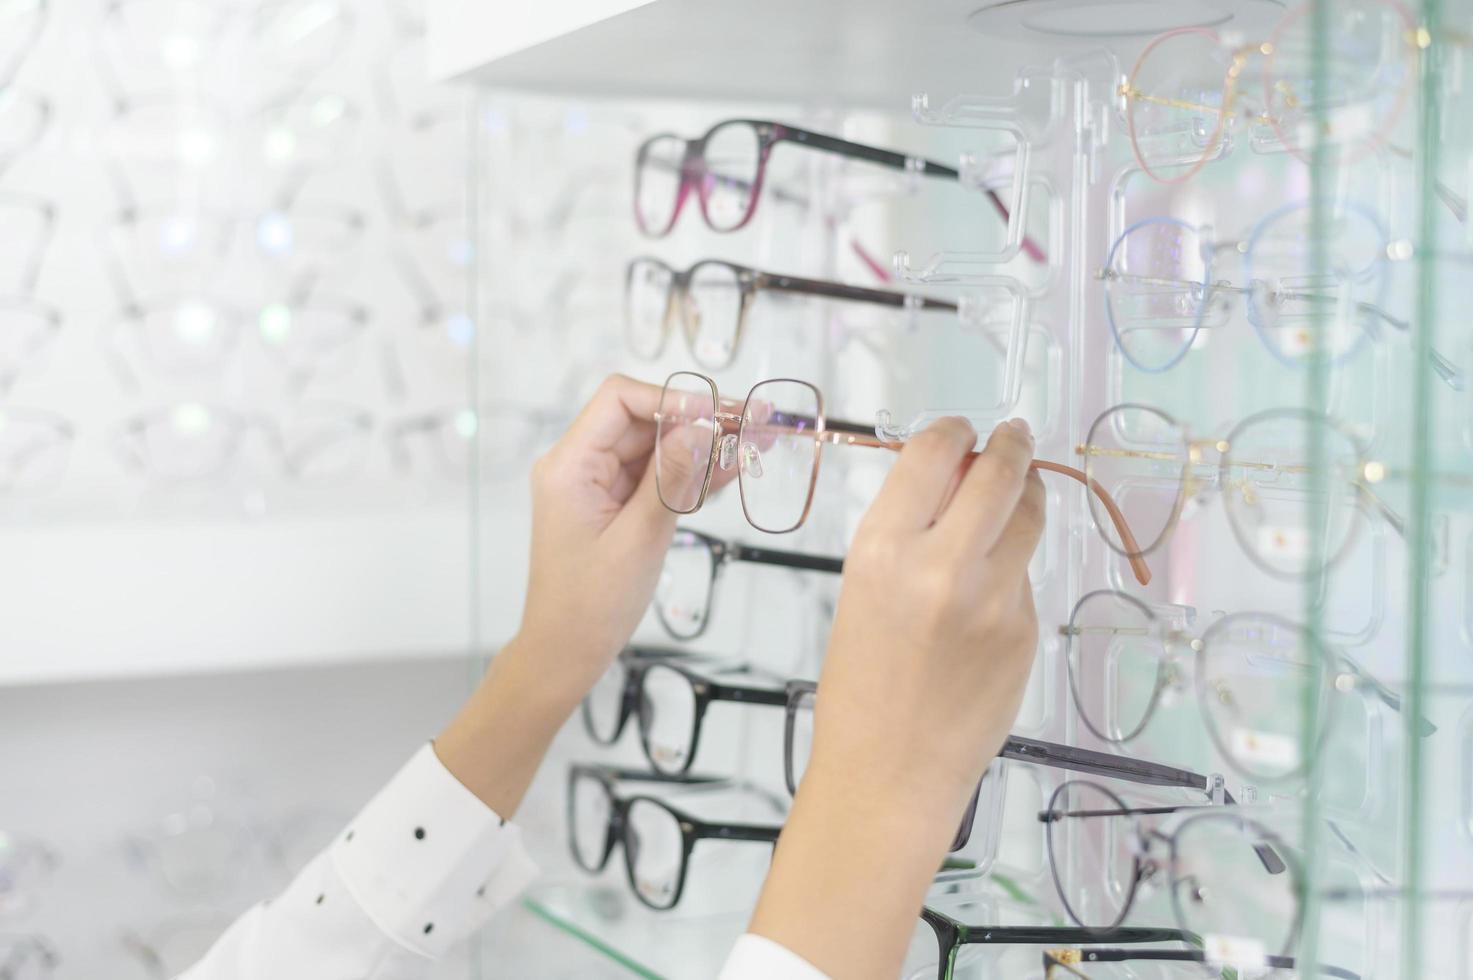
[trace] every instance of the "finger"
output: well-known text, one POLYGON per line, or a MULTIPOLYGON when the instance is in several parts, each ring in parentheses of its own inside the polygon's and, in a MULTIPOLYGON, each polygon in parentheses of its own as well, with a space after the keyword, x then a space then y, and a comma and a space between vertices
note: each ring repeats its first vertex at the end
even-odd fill
MULTIPOLYGON (((579 446, 599 451, 612 449, 617 445, 629 452, 627 434, 632 427, 640 427, 641 423, 649 423, 649 441, 653 441, 653 418, 659 406, 662 388, 619 374, 612 374, 602 383, 571 425, 567 437, 579 446)), ((637 444, 640 440, 636 436, 633 441, 637 444)))
POLYGON ((990 561, 996 565, 1005 582, 1009 576, 1018 575, 1026 580, 1027 567, 1038 545, 1045 526, 1046 493, 1041 477, 1035 470, 1026 477, 1022 493, 1010 517, 989 554, 990 561))
POLYGON ((656 423, 652 420, 632 421, 623 433, 619 435, 608 449, 624 464, 638 461, 652 452, 657 434, 656 423))
POLYGON ((975 447, 976 434, 970 423, 960 418, 945 416, 909 440, 873 502, 866 519, 882 525, 899 528, 923 529, 931 525, 948 498, 959 465, 975 447))
POLYGON ((656 466, 647 464, 635 488, 610 526, 610 531, 642 546, 654 538, 667 543, 673 535, 678 515, 666 507, 660 499, 656 485, 656 466))
POLYGON ((997 426, 990 435, 984 449, 971 463, 946 511, 938 520, 938 526, 961 547, 974 551, 979 558, 990 553, 1009 521, 1022 495, 1032 459, 1033 439, 1026 423, 1016 419, 997 426))

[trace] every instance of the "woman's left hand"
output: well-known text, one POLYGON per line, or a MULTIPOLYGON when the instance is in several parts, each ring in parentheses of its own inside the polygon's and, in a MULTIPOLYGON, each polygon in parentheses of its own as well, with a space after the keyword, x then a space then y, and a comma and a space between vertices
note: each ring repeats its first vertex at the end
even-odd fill
POLYGON ((532 563, 522 622, 516 637, 499 651, 478 690, 434 744, 439 759, 463 783, 504 818, 514 813, 553 736, 631 636, 651 601, 678 517, 663 506, 656 491, 653 459, 661 388, 617 374, 606 379, 563 437, 532 467, 532 563))

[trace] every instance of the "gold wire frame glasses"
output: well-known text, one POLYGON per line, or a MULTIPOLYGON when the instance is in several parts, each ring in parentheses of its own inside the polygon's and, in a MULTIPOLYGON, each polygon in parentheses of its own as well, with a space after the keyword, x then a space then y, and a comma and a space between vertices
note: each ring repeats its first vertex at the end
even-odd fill
POLYGON ((1366 505, 1377 511, 1398 534, 1404 533, 1405 522, 1372 488, 1388 475, 1384 463, 1370 459, 1358 439, 1325 414, 1303 409, 1276 409, 1258 413, 1239 423, 1225 438, 1201 439, 1162 410, 1129 402, 1107 410, 1091 425, 1086 441, 1076 448, 1087 477, 1115 494, 1144 545, 1131 545, 1114 533, 1115 515, 1098 510, 1097 495, 1089 497, 1095 522, 1108 547, 1130 560, 1151 553, 1169 539, 1188 505, 1217 489, 1224 498, 1229 525, 1246 554, 1263 570, 1282 579, 1298 579, 1341 560, 1354 543, 1366 505), (1326 468, 1323 480, 1317 480, 1310 450, 1318 442, 1326 468), (1208 457, 1214 452, 1219 457, 1214 468, 1208 457))
POLYGON ((1415 53, 1431 44, 1427 31, 1417 29, 1408 11, 1394 0, 1353 0, 1336 17, 1326 92, 1317 98, 1308 61, 1313 48, 1308 13, 1313 4, 1304 3, 1289 12, 1266 41, 1231 44, 1209 27, 1188 27, 1162 33, 1146 46, 1119 90, 1134 155, 1143 170, 1157 182, 1172 184, 1187 181, 1225 148, 1230 123, 1241 117, 1247 69, 1252 58, 1262 58, 1262 99, 1250 119, 1273 130, 1271 140, 1302 159, 1314 142, 1344 145, 1347 163, 1386 141, 1409 101, 1415 53))

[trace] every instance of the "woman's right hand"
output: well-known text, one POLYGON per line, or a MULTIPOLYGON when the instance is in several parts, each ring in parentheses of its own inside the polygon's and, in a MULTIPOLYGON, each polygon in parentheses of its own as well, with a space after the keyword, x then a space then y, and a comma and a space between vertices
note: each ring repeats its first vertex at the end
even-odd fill
POLYGON ((841 598, 819 686, 812 755, 750 929, 780 943, 836 978, 895 977, 926 889, 941 862, 972 791, 1007 736, 1017 713, 1037 646, 1037 626, 1026 568, 1044 527, 1044 491, 1030 465, 1034 439, 1021 419, 1000 425, 974 458, 975 432, 963 419, 943 419, 910 441, 862 523, 846 561, 841 598))

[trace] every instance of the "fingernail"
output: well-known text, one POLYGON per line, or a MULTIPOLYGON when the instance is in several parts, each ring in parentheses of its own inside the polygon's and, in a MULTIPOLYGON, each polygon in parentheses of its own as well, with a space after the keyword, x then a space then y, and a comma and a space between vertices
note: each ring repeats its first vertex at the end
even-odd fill
POLYGON ((1030 426, 1024 418, 1016 417, 1009 420, 1008 424, 1012 426, 1018 432, 1032 441, 1033 437, 1030 426))

